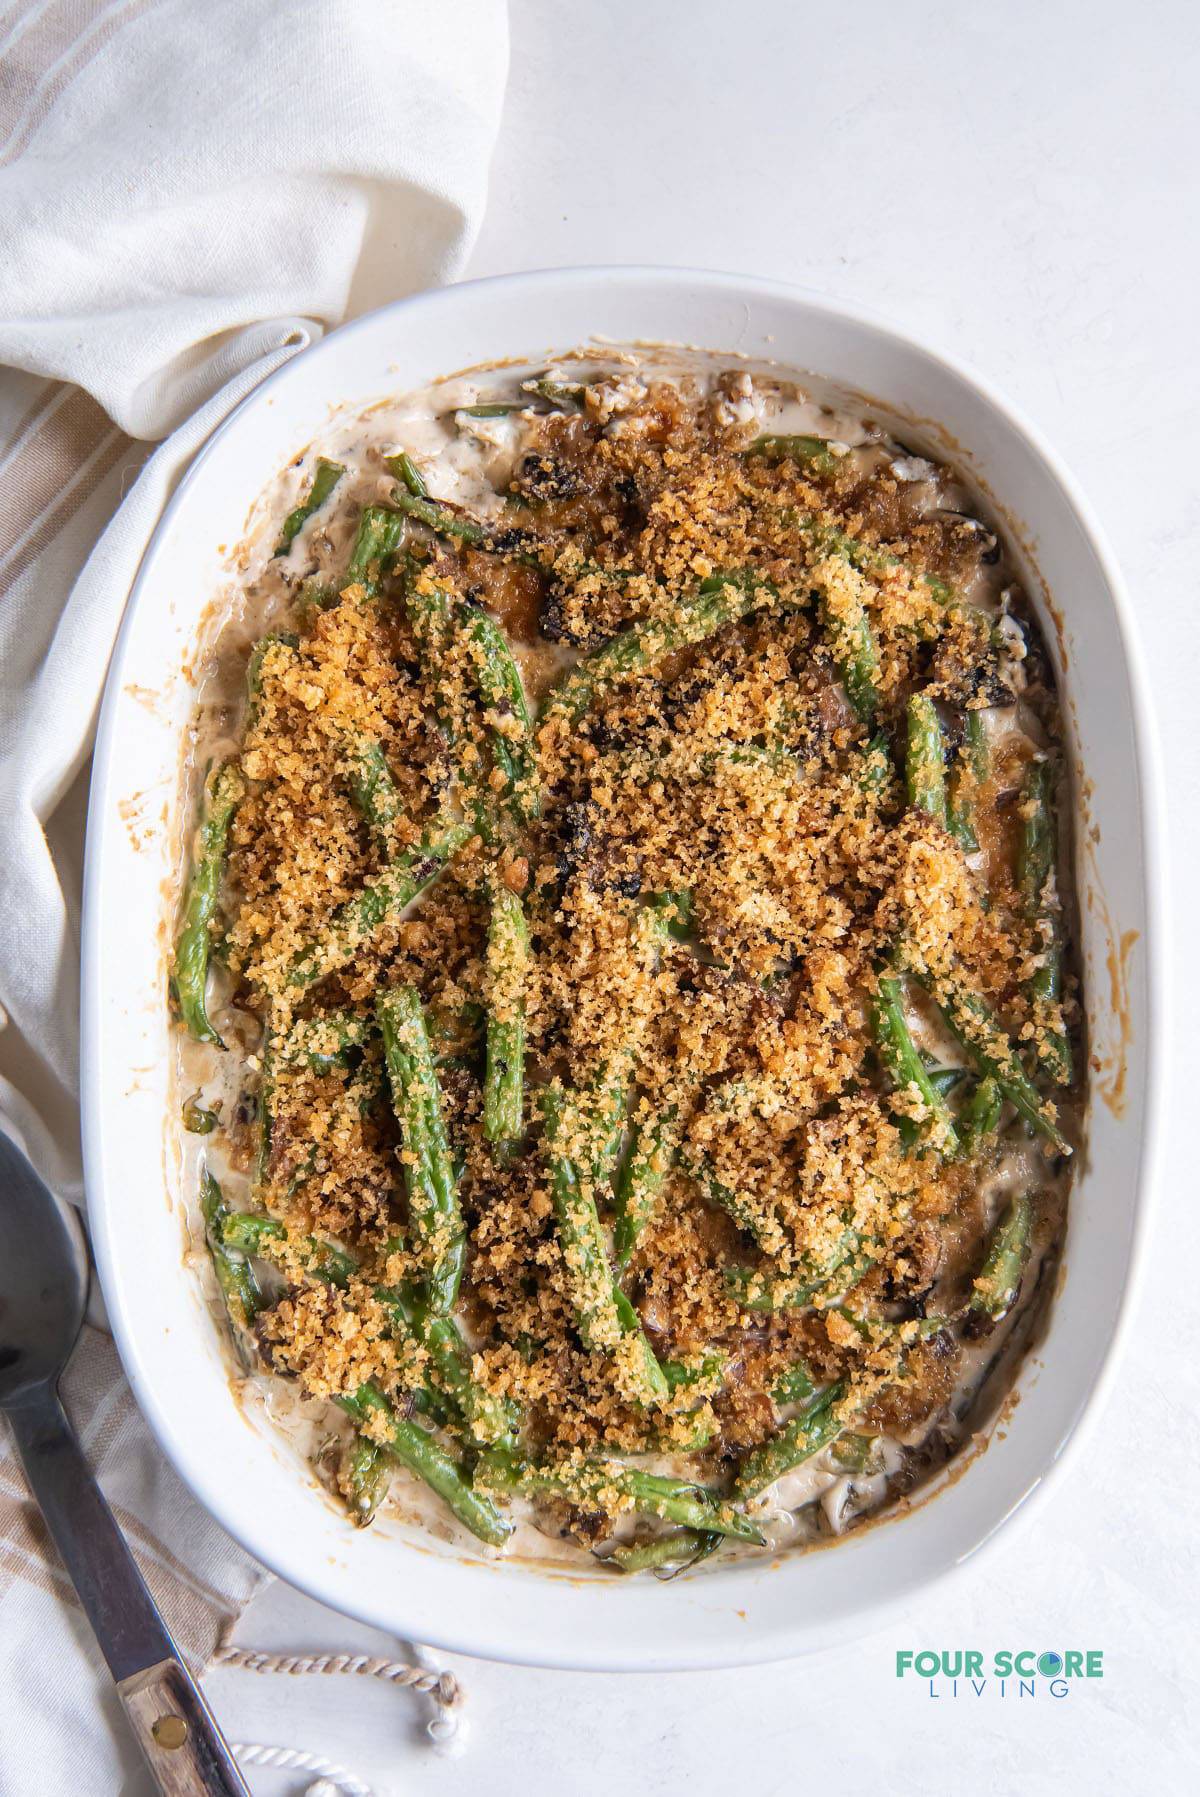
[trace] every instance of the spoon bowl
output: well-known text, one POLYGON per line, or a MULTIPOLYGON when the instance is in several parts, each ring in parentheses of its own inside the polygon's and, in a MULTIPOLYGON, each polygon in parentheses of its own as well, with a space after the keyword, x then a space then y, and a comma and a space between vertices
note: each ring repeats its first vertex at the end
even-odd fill
POLYGON ((0 1409, 28 1401, 41 1389, 56 1382, 78 1338, 87 1299, 89 1275, 83 1232, 76 1215, 50 1192, 14 1145, 0 1134, 0 1342, 0 1409))
POLYGON ((108 1664, 136 1738, 163 1797, 250 1797, 247 1788, 202 1694, 183 1661, 106 1502, 58 1396, 57 1384, 81 1330, 89 1282, 89 1267, 80 1221, 53 1195, 15 1144, 0 1132, 0 1410, 6 1411, 28 1480, 108 1664))

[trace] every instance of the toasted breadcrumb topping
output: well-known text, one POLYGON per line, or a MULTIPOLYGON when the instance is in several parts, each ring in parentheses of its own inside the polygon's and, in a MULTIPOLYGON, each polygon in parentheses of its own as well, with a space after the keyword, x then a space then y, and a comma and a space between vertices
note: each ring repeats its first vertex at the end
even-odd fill
MULTIPOLYGON (((662 1452, 719 1488, 737 1459, 777 1437, 783 1413, 772 1389, 801 1356, 821 1384, 844 1383, 837 1415, 859 1430, 908 1437, 944 1413, 971 1331, 921 1332, 928 1319, 967 1305, 995 1215, 984 1193, 1005 1146, 995 1134, 962 1153, 916 1082, 888 1077, 871 1020, 883 972, 900 977, 914 1038, 953 1070, 971 1059, 942 1032, 931 993, 954 981, 988 1003, 976 1044, 998 1058, 1011 1043, 1032 1059, 1078 1018, 1073 980, 1049 996, 1034 977, 1058 939, 1049 906, 1031 911, 1014 871, 1029 736, 1011 732, 980 776, 961 743, 970 710, 1033 704, 1048 748, 1059 731, 1048 662, 1026 627, 1017 681, 993 614, 952 597, 979 555, 979 534, 955 513, 915 512, 892 462, 838 448, 830 473, 784 455, 746 454, 762 411, 746 375, 704 387, 629 373, 589 384, 579 405, 522 414, 522 449, 482 547, 411 524, 395 563, 293 614, 260 654, 239 757, 249 787, 230 828, 221 946, 234 1009, 257 1022, 257 1114, 229 1130, 232 1164, 253 1172, 253 1203, 286 1227, 256 1338, 267 1362, 314 1398, 348 1397, 370 1380, 404 1416, 439 1374, 377 1294, 423 1275, 405 1204, 405 1148, 372 1019, 379 992, 411 985, 424 1005, 467 1233, 459 1315, 479 1387, 519 1407, 524 1448, 540 1456, 662 1452), (339 914, 473 790, 502 806, 513 797, 496 745, 521 748, 525 726, 506 702, 480 702, 481 649, 463 632, 438 640, 437 679, 414 601, 489 614, 516 647, 533 705, 578 657, 641 625, 647 652, 630 675, 602 683, 577 719, 546 703, 530 737, 529 814, 519 832, 480 823, 418 902, 354 930, 318 979, 298 985, 295 970, 339 914), (607 1226, 613 1219, 612 1172, 588 1173, 604 1134, 643 1140, 668 1119, 653 1168, 662 1189, 620 1278, 659 1362, 713 1357, 719 1369, 647 1404, 637 1341, 604 1310, 616 1271, 561 1239, 536 1092, 554 1082, 567 1097, 557 1139, 607 1226), (904 702, 919 689, 941 707, 955 789, 974 820, 975 848, 905 798, 904 702), (500 1151, 483 1130, 483 1018, 526 1027, 525 1133, 500 1151), (765 585, 765 599, 689 647, 670 648, 672 619, 704 581, 746 569, 765 585), (363 741, 379 747, 399 803, 374 825, 354 795, 354 754, 363 741), (525 903, 529 951, 488 945, 488 891, 496 879, 525 903), (857 714, 844 672, 865 619, 877 658, 872 720, 857 714), (311 1240, 344 1248, 357 1268, 339 1287, 313 1275, 311 1240), (601 1316, 586 1347, 580 1333, 581 1285, 601 1316), (771 1308, 768 1292, 812 1287, 810 1301, 771 1308)), ((600 1479, 593 1507, 616 1517, 630 1500, 600 1479)), ((587 1517, 550 1503, 546 1513, 590 1539, 587 1517)), ((1052 1195, 1038 1214, 1044 1242, 1060 1228, 1052 1195)))

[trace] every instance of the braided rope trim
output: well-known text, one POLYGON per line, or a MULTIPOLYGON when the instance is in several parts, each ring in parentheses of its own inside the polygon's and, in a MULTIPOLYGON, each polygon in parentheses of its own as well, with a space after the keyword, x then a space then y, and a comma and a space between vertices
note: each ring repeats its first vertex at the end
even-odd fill
POLYGON ((358 1675, 374 1678, 427 1695, 443 1710, 448 1711, 461 1704, 463 1693, 456 1677, 450 1671, 424 1670, 401 1661, 359 1654, 290 1655, 264 1652, 225 1645, 218 1648, 211 1661, 212 1665, 260 1673, 358 1675))
POLYGON ((294 1770, 317 1775, 317 1782, 307 1788, 306 1797, 374 1797, 373 1789, 336 1763, 317 1754, 296 1749, 253 1743, 232 1743, 232 1750, 241 1767, 260 1766, 282 1770, 294 1770))

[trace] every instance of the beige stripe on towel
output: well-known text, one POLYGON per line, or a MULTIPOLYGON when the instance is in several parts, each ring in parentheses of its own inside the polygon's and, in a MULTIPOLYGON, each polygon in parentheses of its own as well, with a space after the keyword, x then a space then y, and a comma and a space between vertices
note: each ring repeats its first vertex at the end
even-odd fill
POLYGON ((81 389, 61 386, 33 429, 27 429, 2 472, 5 480, 4 509, 0 516, 0 588, 1 592, 67 523, 125 449, 128 441, 112 424, 96 401, 81 389))
POLYGON ((0 166, 12 161, 23 152, 53 106, 116 33, 158 1, 155 0, 52 0, 4 56, 5 82, 0 89, 0 166))

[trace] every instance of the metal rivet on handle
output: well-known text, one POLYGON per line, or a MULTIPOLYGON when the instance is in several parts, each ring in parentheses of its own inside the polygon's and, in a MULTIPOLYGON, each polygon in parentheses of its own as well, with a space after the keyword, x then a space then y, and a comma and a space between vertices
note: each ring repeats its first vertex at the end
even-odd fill
POLYGON ((174 1713, 161 1716, 153 1723, 151 1732, 157 1745, 168 1750, 177 1750, 185 1744, 188 1736, 188 1725, 184 1717, 174 1713))

